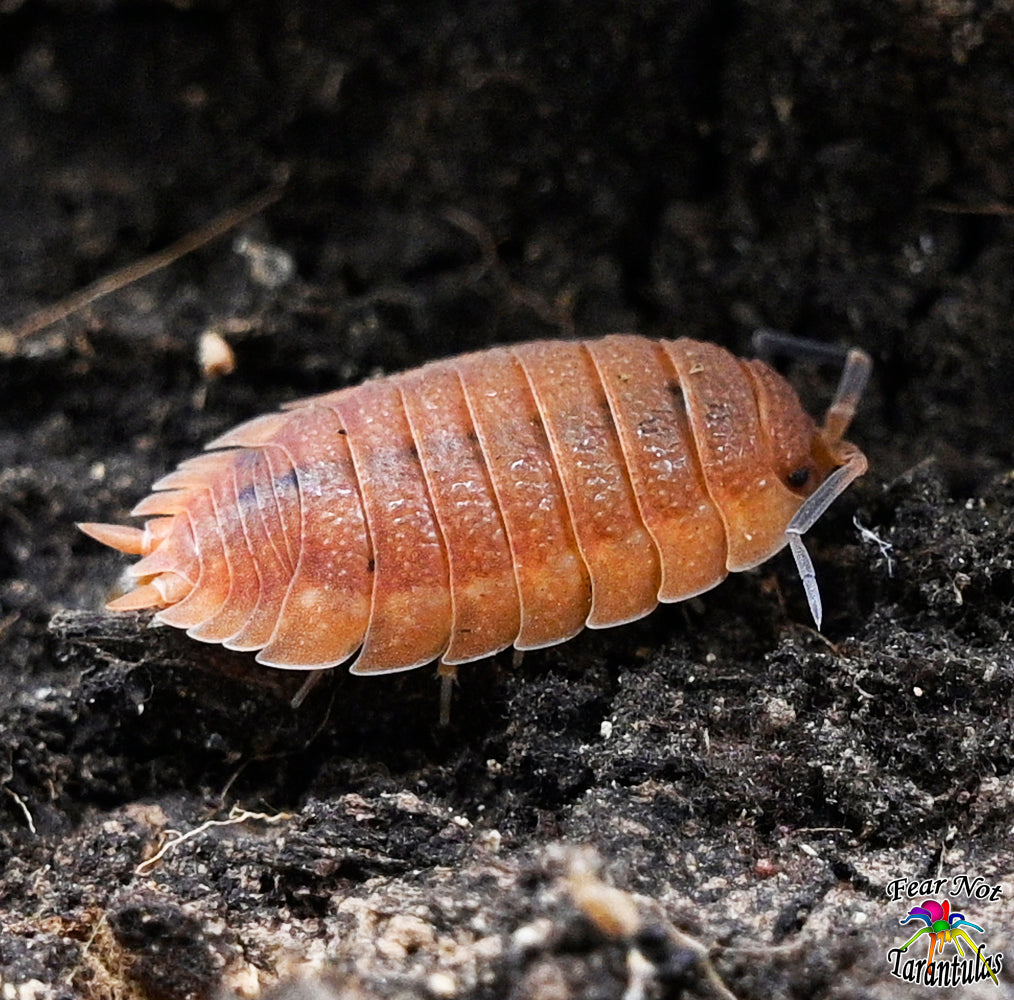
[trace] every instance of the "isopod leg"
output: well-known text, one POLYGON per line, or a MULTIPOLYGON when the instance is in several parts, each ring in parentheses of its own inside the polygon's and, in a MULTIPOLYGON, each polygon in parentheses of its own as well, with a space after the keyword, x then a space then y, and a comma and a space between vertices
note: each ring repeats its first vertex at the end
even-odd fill
POLYGON ((320 670, 313 670, 307 674, 304 682, 290 701, 290 705, 293 710, 298 709, 311 691, 320 681, 324 676, 326 671, 322 669, 320 670))
POLYGON ((449 725, 453 687, 457 680, 457 665, 441 662, 438 668, 438 676, 441 682, 439 716, 438 723, 441 728, 445 728, 449 725))

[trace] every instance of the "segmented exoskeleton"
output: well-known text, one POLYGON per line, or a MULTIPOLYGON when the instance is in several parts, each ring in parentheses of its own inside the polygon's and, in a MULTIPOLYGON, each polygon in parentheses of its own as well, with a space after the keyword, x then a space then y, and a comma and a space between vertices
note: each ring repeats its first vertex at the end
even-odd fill
POLYGON ((114 609, 158 608, 156 617, 200 640, 258 652, 257 660, 276 667, 318 669, 354 658, 353 673, 404 670, 436 660, 452 665, 482 658, 512 645, 525 650, 561 642, 585 627, 599 628, 639 619, 662 601, 680 601, 714 587, 729 573, 756 566, 790 543, 818 626, 822 615, 816 581, 801 536, 868 464, 859 449, 843 440, 870 368, 868 356, 851 350, 823 427, 817 428, 786 381, 761 360, 742 360, 709 343, 614 335, 591 341, 540 341, 468 354, 302 401, 236 427, 161 480, 132 513, 148 518, 143 529, 103 524, 81 524, 82 530, 116 549, 145 557, 129 569, 136 588, 108 605, 114 609))

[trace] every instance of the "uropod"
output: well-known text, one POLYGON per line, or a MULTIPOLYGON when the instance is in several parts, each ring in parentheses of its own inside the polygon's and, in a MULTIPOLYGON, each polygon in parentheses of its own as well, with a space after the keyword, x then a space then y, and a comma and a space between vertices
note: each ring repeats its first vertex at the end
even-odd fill
MULTIPOLYGON (((128 569, 135 588, 107 605, 113 610, 157 609, 155 618, 200 640, 257 653, 257 660, 272 667, 314 670, 351 662, 356 675, 406 670, 437 660, 448 667, 489 656, 509 646, 531 650, 564 641, 585 627, 600 628, 633 621, 663 602, 681 601, 718 585, 728 573, 755 567, 789 544, 818 628, 822 609, 814 571, 801 537, 868 464, 861 451, 843 439, 870 371, 870 358, 859 349, 847 352, 836 396, 818 428, 786 381, 762 360, 741 360, 718 346, 689 339, 653 340, 633 334, 582 341, 539 341, 467 354, 304 400, 237 426, 156 483, 131 514, 146 518, 143 528, 83 523, 80 529, 108 546, 143 558, 128 569)), ((797 353, 828 352, 827 348, 775 335, 775 346, 797 353)))

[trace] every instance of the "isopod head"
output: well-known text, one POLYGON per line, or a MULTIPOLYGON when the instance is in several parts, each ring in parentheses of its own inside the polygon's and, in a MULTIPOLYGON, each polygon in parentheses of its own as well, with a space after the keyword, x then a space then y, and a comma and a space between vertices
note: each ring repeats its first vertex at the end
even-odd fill
POLYGON ((786 383, 760 362, 748 362, 764 389, 757 394, 762 414, 767 408, 770 414, 765 420, 776 470, 787 487, 802 499, 783 530, 797 566, 813 618, 819 630, 822 620, 822 605, 814 568, 801 537, 856 478, 864 474, 868 466, 866 457, 857 447, 842 438, 852 420, 870 374, 872 363, 866 352, 854 348, 847 353, 835 396, 827 412, 823 426, 817 429, 802 409, 796 395, 786 383))

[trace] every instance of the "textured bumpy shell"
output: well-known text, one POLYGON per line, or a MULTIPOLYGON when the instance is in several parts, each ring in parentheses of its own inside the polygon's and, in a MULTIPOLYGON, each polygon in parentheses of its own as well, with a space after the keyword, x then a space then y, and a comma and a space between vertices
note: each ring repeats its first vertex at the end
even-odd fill
POLYGON ((138 588, 111 604, 115 608, 159 607, 157 617, 198 639, 259 652, 257 659, 272 666, 309 669, 336 665, 355 655, 354 672, 405 670, 438 659, 450 665, 479 659, 509 646, 528 649, 564 641, 586 626, 598 628, 632 621, 664 601, 679 601, 717 585, 728 572, 752 568, 786 544, 786 527, 804 500, 836 464, 787 383, 760 361, 742 361, 710 343, 616 335, 585 342, 537 342, 469 354, 311 399, 238 426, 160 481, 132 513, 149 517, 143 529, 90 524, 84 530, 124 551, 145 556, 130 569, 138 588))

